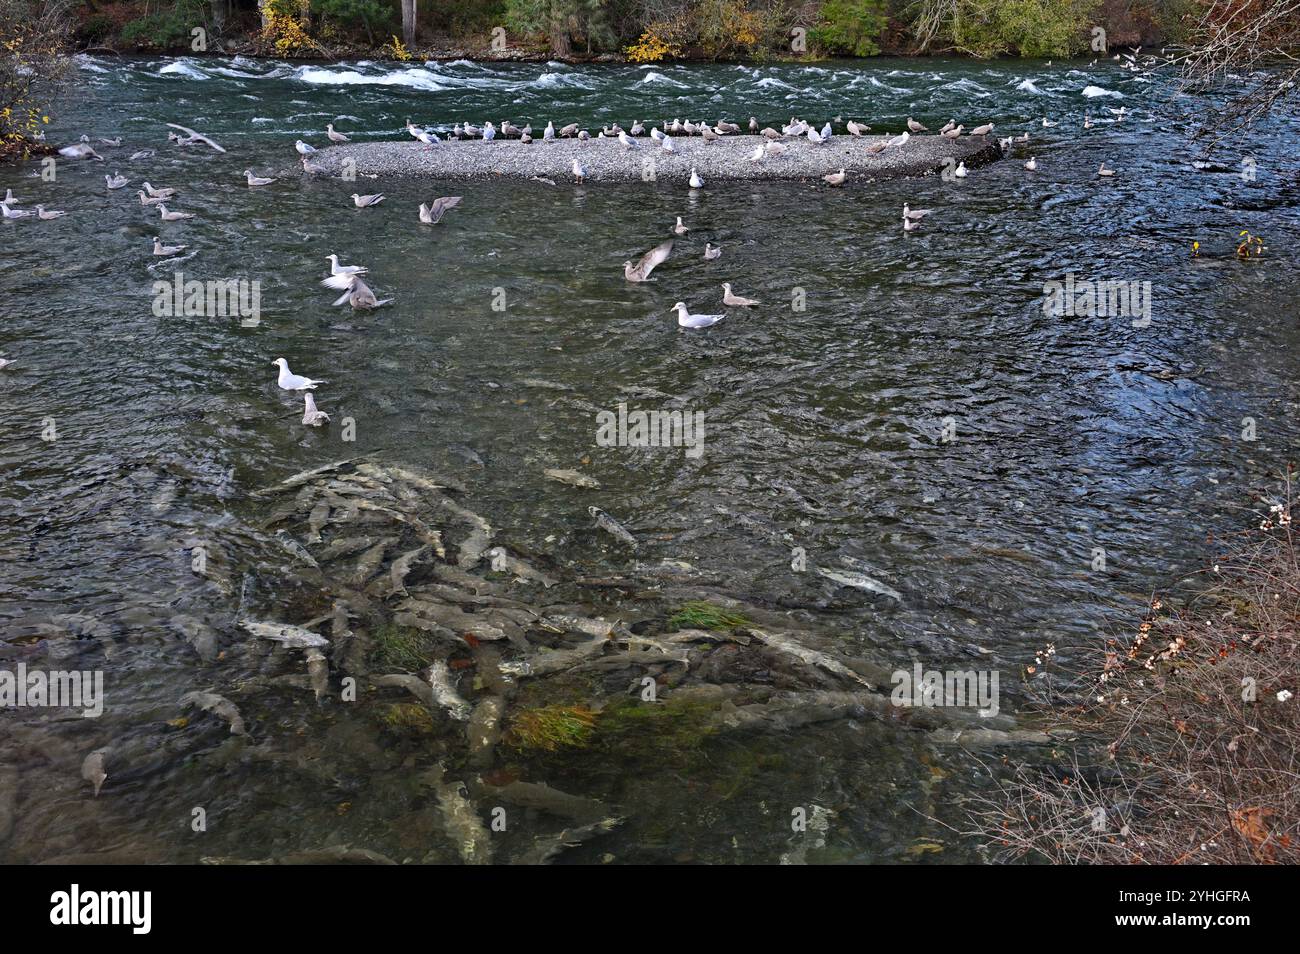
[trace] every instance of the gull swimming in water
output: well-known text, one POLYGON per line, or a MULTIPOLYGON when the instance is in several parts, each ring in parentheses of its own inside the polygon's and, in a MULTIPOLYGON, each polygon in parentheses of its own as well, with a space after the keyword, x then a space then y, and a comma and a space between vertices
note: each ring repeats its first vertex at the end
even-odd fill
POLYGON ((49 210, 47 211, 43 205, 37 204, 35 208, 39 219, 44 220, 52 220, 66 215, 67 213, 63 211, 49 210))
POLYGON ((1058 123, 1053 121, 1049 121, 1047 117, 1044 117, 1042 121, 1042 128, 1050 128, 1054 127, 1058 125, 1058 123))
POLYGON ((180 140, 185 144, 189 144, 202 143, 221 153, 225 153, 227 151, 208 137, 199 133, 192 129, 173 123, 167 123, 166 125, 171 128, 178 129, 188 134, 188 140, 180 140))
POLYGON ((274 178, 260 177, 255 175, 251 170, 247 169, 243 171, 246 177, 246 182, 249 187, 256 187, 268 185, 278 180, 274 178))
POLYGON ((715 247, 710 244, 707 241, 703 256, 705 260, 715 260, 721 257, 722 251, 721 247, 715 247))
POLYGON ((928 209, 912 210, 906 202, 903 208, 903 214, 904 218, 913 221, 919 221, 932 212, 928 209))
POLYGON ((11 188, 6 189, 5 197, 0 202, 7 204, 13 204, 17 202, 17 200, 11 188))
POLYGON ((953 173, 954 178, 966 178, 969 172, 965 166, 964 161, 960 161, 953 173))
POLYGON ((928 131, 928 127, 910 117, 908 117, 906 124, 910 132, 915 133, 919 133, 924 131, 928 131))
POLYGON ((1094 125, 1089 116, 1085 112, 1085 117, 1083 125, 1083 129, 1091 129, 1094 125))
POLYGON ((724 291, 723 304, 729 307, 752 307, 761 304, 756 300, 733 294, 731 283, 727 282, 722 284, 724 291))
POLYGON ((92 147, 84 143, 78 143, 73 145, 59 149, 59 154, 68 158, 79 159, 92 159, 103 161, 103 157, 97 154, 92 147))
POLYGON ((115 172, 112 176, 105 176, 106 185, 109 190, 114 190, 122 188, 129 184, 129 180, 115 172))
POLYGON ((113 138, 100 138, 99 142, 103 144, 115 147, 120 146, 122 142, 122 140, 120 136, 113 138))
POLYGON ((151 186, 146 180, 143 184, 144 191, 152 198, 156 198, 165 200, 173 197, 178 193, 175 188, 166 187, 157 189, 151 186))
POLYGON ((134 153, 130 156, 128 161, 136 161, 152 157, 156 154, 154 150, 142 150, 134 153))
POLYGON ((371 207, 380 204, 385 197, 383 194, 360 195, 355 193, 351 196, 356 207, 360 209, 371 207))
POLYGON ((587 175, 587 170, 579 162, 575 157, 572 161, 572 174, 574 175, 576 182, 580 184, 584 182, 587 175))
POLYGON ((14 363, 12 359, 0 358, 0 371, 6 368, 14 363))
POLYGON ((165 199, 161 197, 154 198, 149 196, 142 190, 137 191, 142 206, 158 205, 165 201, 165 199))
POLYGON ((826 174, 822 178, 831 186, 838 186, 843 184, 846 180, 846 174, 845 170, 842 166, 837 173, 826 174))
POLYGON ((153 241, 153 254, 160 257, 177 255, 189 246, 187 245, 164 246, 159 237, 155 237, 153 241))
POLYGON ((330 421, 330 416, 326 413, 317 409, 313 395, 308 391, 304 393, 304 415, 301 422, 305 425, 314 426, 319 426, 330 421))
POLYGON ((438 224, 446 212, 460 203, 462 197, 458 196, 438 197, 427 205, 422 203, 419 207, 419 220, 425 224, 438 224))
POLYGON ((689 183, 690 188, 695 189, 700 189, 704 187, 704 181, 698 174, 694 166, 692 168, 689 183))
POLYGON ((1103 161, 1099 168, 1097 173, 1099 177, 1109 177, 1115 175, 1115 170, 1107 168, 1104 161, 1103 161))
MULTIPOLYGON (((326 259, 331 262, 331 275, 341 275, 364 274, 369 272, 368 267, 363 266, 339 265, 337 254, 329 254, 326 259)), ((333 287, 341 288, 345 286, 341 284, 333 287)))
MULTIPOLYGON (((340 306, 344 304, 350 304, 353 309, 373 309, 392 302, 393 299, 378 300, 370 288, 358 274, 344 276, 335 277, 345 279, 347 283, 344 293, 331 304, 335 306, 340 306)), ((322 284, 339 287, 331 284, 335 279, 327 279, 322 284)))
POLYGON ((1038 167, 1036 157, 1032 157, 1024 164, 1024 168, 1029 171, 1036 171, 1038 167))
POLYGON ((674 245, 674 239, 668 239, 643 255, 635 264, 630 259, 624 263, 625 278, 631 282, 638 283, 648 281, 651 271, 667 259, 674 245))
POLYGON ((918 221, 914 221, 910 219, 905 215, 902 220, 902 223, 904 232, 909 232, 920 228, 922 224, 918 221))
POLYGON ((0 213, 6 219, 15 219, 29 217, 35 213, 27 210, 11 209, 7 202, 0 202, 0 213))
POLYGON ((335 130, 331 122, 326 125, 326 134, 331 142, 340 143, 346 143, 350 142, 350 138, 346 135, 335 130))
POLYGON ((195 217, 195 214, 189 213, 169 211, 163 203, 159 202, 158 207, 162 221, 178 221, 195 217))
POLYGON ((678 216, 674 228, 675 234, 680 235, 686 234, 689 230, 689 228, 685 226, 680 216, 678 216))
POLYGON ((677 312, 679 326, 686 328, 691 328, 695 329, 708 327, 722 320, 725 315, 692 315, 688 312, 686 304, 679 301, 670 309, 677 312))
POLYGON ((316 380, 292 373, 285 359, 281 357, 274 360, 272 364, 280 367, 277 383, 281 389, 290 390, 309 390, 327 382, 323 380, 316 380))

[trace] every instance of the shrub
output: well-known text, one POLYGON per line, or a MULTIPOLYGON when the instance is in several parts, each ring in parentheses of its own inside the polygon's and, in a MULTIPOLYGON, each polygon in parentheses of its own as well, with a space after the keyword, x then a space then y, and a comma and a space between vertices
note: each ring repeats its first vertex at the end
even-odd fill
POLYGON ((820 11, 820 22, 809 31, 809 38, 821 49, 829 53, 850 55, 860 57, 876 56, 880 53, 879 39, 888 22, 888 18, 882 0, 828 0, 820 11))

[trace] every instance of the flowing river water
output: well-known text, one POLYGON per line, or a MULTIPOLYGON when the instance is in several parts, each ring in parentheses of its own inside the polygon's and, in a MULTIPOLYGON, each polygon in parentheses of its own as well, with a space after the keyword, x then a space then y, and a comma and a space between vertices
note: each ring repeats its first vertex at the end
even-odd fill
MULTIPOLYGON (((261 858, 344 844, 404 860, 455 860, 458 851, 415 778, 436 757, 459 780, 446 729, 402 731, 375 715, 404 696, 391 690, 350 705, 282 681, 302 663, 235 628, 236 612, 298 625, 323 612, 246 533, 280 501, 249 496, 284 476, 348 456, 450 477, 464 487, 457 499, 492 523, 495 541, 558 576, 630 580, 653 593, 661 570, 829 636, 839 653, 891 669, 998 671, 1003 712, 1024 706, 1023 668, 1050 642, 1067 668, 1136 620, 1150 594, 1207 562, 1207 533, 1236 529, 1284 470, 1298 435, 1296 124, 1278 118, 1204 163, 1172 109, 1198 105, 1114 64, 881 60, 800 66, 334 65, 81 56, 73 89, 53 112, 51 143, 122 136, 103 163, 60 161, 52 182, 35 166, 0 168, 0 186, 68 216, 0 222, 0 399, 0 657, 4 666, 103 672, 104 714, 27 707, 0 711, 0 858, 25 863, 65 857, 192 862, 204 857, 261 858), (777 125, 795 113, 819 123, 838 115, 897 133, 909 114, 935 129, 951 118, 1033 138, 1007 158, 956 180, 728 183, 689 193, 684 185, 302 181, 293 140, 323 144, 327 121, 363 140, 404 138, 403 122, 600 122, 721 117, 777 125), (597 414, 619 407, 703 412, 704 452, 600 445, 597 414), (261 319, 154 314, 152 282, 185 279, 259 281, 261 319), (1045 282, 1086 279, 1149 283, 1150 317, 1044 313, 1045 282), (372 314, 332 308, 321 280, 329 253, 370 268, 373 288, 395 303, 372 314), (329 428, 302 427, 300 398, 276 388, 273 358, 318 379, 329 428), (701 332, 678 329, 670 306, 720 311, 721 281, 764 303, 701 332), (692 228, 650 284, 627 284, 620 266, 663 239, 677 215, 692 228), (240 705, 249 737, 177 703, 192 690, 218 691, 240 705), (163 225, 133 195, 143 179, 181 192, 172 205, 197 217, 163 225), (229 151, 169 147, 164 122, 197 127, 229 151), (415 206, 444 193, 465 197, 437 228, 420 225, 415 206), (589 505, 612 514, 641 541, 635 553, 592 525, 589 505), (85 755, 104 746, 113 752, 99 797, 80 773, 85 755), (217 634, 220 656, 204 661, 184 637, 197 620, 217 634), (1241 262, 1233 252, 1242 229, 1266 240, 1264 258, 1241 262), (547 479, 545 469, 578 470, 601 484, 594 490, 547 479), (898 598, 834 581, 817 569, 879 581, 898 598), (902 234, 902 204, 934 210, 920 231, 902 234), (190 247, 174 261, 150 256, 152 236, 190 247), (195 573, 194 547, 210 546, 218 573, 195 573), (352 191, 387 193, 378 209, 353 209, 352 191), (244 168, 281 179, 263 190, 243 185, 244 168), (133 181, 109 193, 102 175, 118 171, 133 181), (706 240, 724 248, 719 261, 701 259, 706 240)), ((564 857, 585 862, 966 861, 983 857, 961 830, 965 799, 990 789, 987 763, 1009 753, 938 747, 891 719, 865 715, 778 730, 691 734, 669 720, 551 751, 500 748, 494 772, 604 802, 624 824, 564 857), (812 812, 814 833, 792 832, 795 811, 812 812)), ((497 859, 564 825, 537 809, 512 810, 497 859)), ((479 686, 459 670, 460 690, 473 701, 479 686)))

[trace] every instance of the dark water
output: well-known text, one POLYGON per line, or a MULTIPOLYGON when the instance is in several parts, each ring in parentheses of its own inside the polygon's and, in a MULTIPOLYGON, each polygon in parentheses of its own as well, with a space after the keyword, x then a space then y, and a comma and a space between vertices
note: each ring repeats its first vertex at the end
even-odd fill
MULTIPOLYGON (((255 760, 216 733, 159 732, 187 690, 238 688, 197 659, 175 629, 178 614, 207 619, 230 641, 242 562, 236 527, 258 513, 246 494, 277 477, 358 452, 456 475, 508 544, 589 576, 630 571, 631 558, 590 527, 588 504, 616 514, 644 541, 640 561, 686 560, 741 599, 791 612, 842 639, 843 649, 889 665, 997 668, 1006 710, 1019 705, 1021 668, 1049 641, 1068 667, 1159 588, 1205 562, 1207 531, 1238 527, 1294 454, 1297 391, 1295 122, 1277 119, 1206 168, 1171 108, 1197 106, 1113 65, 907 61, 798 67, 335 66, 95 58, 81 60, 77 88, 55 112, 51 142, 122 135, 105 164, 60 162, 53 183, 27 169, 0 168, 0 188, 71 214, 61 220, 1 222, 0 351, 16 363, 0 373, 0 660, 105 671, 109 705, 99 720, 47 709, 4 711, 9 765, 20 771, 15 824, 3 855, 21 863, 84 851, 190 862, 208 854, 256 857, 344 842, 415 860, 446 846, 408 780, 420 758, 299 693, 240 696, 261 737, 297 739, 295 768, 255 760), (726 184, 689 195, 679 187, 299 182, 293 139, 322 143, 326 121, 365 139, 399 138, 406 117, 430 124, 725 117, 774 124, 795 113, 819 122, 838 114, 896 133, 909 114, 935 128, 950 118, 1034 137, 1009 158, 954 182, 934 178, 826 189, 820 183, 726 184), (597 447, 596 413, 619 404, 704 411, 706 452, 597 447), (1151 321, 1044 314, 1043 285, 1066 277, 1151 282, 1151 321), (259 280, 262 320, 154 316, 152 281, 259 280), (319 281, 329 252, 370 267, 373 287, 396 304, 369 316, 331 308, 319 281), (320 379, 319 405, 356 423, 356 443, 299 425, 300 404, 273 385, 276 356, 320 379), (653 284, 626 284, 620 263, 659 241, 678 214, 693 228, 653 284), (668 308, 720 311, 721 281, 765 304, 702 332, 679 331, 668 308), (814 566, 868 574, 902 594, 897 602, 790 569, 794 547, 814 566), (190 572, 189 546, 220 539, 234 571, 227 593, 190 572), (182 191, 171 205, 198 218, 164 226, 133 197, 141 179, 182 191), (97 800, 78 772, 85 753, 111 743, 127 753, 97 800), (166 121, 199 127, 230 152, 168 147, 166 121), (436 230, 418 224, 415 205, 453 191, 465 199, 436 230), (578 468, 604 485, 593 492, 543 479, 544 468, 578 468), (1243 263, 1232 252, 1242 229, 1265 238, 1265 258, 1243 263), (905 236, 897 224, 902 203, 935 210, 922 230, 905 236), (179 262, 152 258, 152 236, 191 246, 179 262), (384 190, 389 199, 376 210, 353 210, 348 193, 384 190), (244 168, 285 178, 262 191, 243 186, 244 168), (107 193, 101 176, 119 170, 131 187, 107 193), (194 806, 208 810, 208 832, 190 831, 194 806), (721 261, 700 260, 706 240, 724 247, 721 261)), ((887 724, 864 720, 809 729, 786 738, 729 739, 683 753, 666 743, 553 756, 532 777, 613 802, 630 823, 575 859, 773 861, 791 849, 790 808, 817 804, 835 814, 811 861, 970 860, 974 847, 924 816, 959 821, 963 796, 986 785, 972 756, 935 750, 887 724)), ((253 603, 264 617, 286 609, 267 581, 254 580, 253 603)))

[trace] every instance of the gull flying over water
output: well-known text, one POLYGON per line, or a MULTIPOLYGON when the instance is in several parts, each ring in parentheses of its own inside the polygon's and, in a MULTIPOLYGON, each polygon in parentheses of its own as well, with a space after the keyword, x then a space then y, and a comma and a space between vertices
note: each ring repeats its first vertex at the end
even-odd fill
POLYGON ((752 307, 761 304, 757 300, 735 295, 729 282, 725 282, 721 284, 724 290, 723 303, 729 307, 752 307))
POLYGON ((246 178, 247 186, 252 187, 265 186, 277 181, 275 178, 262 177, 256 176, 251 170, 247 169, 244 172, 246 178))
POLYGON ((156 237, 153 240, 153 254, 160 257, 177 255, 189 246, 183 245, 167 246, 162 244, 160 238, 156 237))
POLYGON ((122 188, 129 184, 129 180, 115 172, 112 176, 105 176, 106 185, 109 190, 114 190, 122 188))
POLYGON ((360 195, 355 193, 351 196, 356 207, 362 209, 378 205, 382 202, 385 197, 383 194, 360 195))
POLYGON ((329 422, 330 418, 328 414, 317 409, 313 395, 308 391, 304 393, 304 415, 301 422, 305 425, 314 426, 318 427, 325 423, 329 422))
POLYGON ((462 197, 458 196, 437 197, 431 204, 420 204, 419 209, 419 220, 425 224, 436 224, 440 222, 446 212, 460 203, 462 197))
POLYGON ((685 303, 678 301, 670 310, 676 310, 678 323, 680 327, 696 329, 708 327, 722 320, 725 315, 690 315, 685 303))
POLYGON ((638 283, 648 281, 651 271, 667 259, 674 245, 674 239, 669 239, 644 254, 635 264, 630 260, 624 263, 624 269, 625 277, 628 281, 638 283))
POLYGON ((167 123, 166 125, 171 128, 178 129, 188 134, 188 140, 178 140, 184 144, 190 144, 201 143, 207 145, 217 152, 224 153, 227 151, 208 137, 199 133, 192 129, 173 123, 167 123))
POLYGON ((277 383, 281 389, 290 390, 309 390, 327 382, 323 380, 316 380, 292 373, 285 359, 281 357, 274 360, 272 364, 279 367, 277 383))

